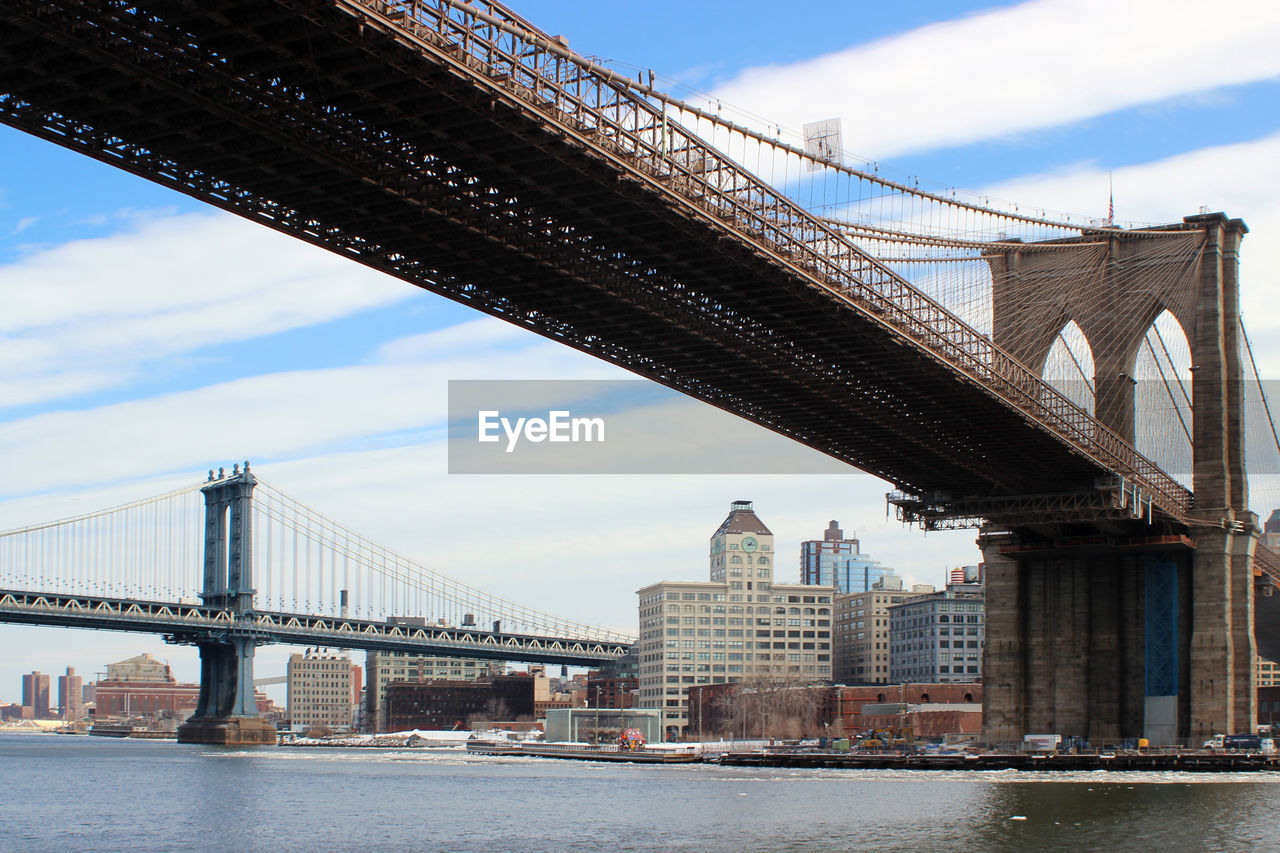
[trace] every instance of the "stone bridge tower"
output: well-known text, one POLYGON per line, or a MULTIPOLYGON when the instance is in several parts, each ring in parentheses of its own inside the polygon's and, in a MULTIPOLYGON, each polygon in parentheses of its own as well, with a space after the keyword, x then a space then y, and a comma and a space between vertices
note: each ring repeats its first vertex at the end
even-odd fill
POLYGON ((1245 466, 1242 368, 1239 353, 1238 250, 1247 226, 1222 214, 1205 214, 1163 228, 1122 232, 1100 231, 1062 242, 1050 253, 1039 243, 987 255, 993 278, 993 340, 1039 373, 1059 332, 1069 321, 1078 324, 1094 354, 1095 417, 1106 427, 1135 444, 1135 366, 1147 329, 1165 309, 1174 314, 1187 336, 1192 363, 1194 501, 1185 524, 1157 521, 1015 526, 985 529, 979 540, 986 562, 988 640, 984 663, 985 738, 992 743, 1019 740, 1029 731, 1081 736, 1095 743, 1147 736, 1153 744, 1193 742, 1213 734, 1252 731, 1256 718, 1253 616, 1253 555, 1258 536, 1257 517, 1248 511, 1245 466))

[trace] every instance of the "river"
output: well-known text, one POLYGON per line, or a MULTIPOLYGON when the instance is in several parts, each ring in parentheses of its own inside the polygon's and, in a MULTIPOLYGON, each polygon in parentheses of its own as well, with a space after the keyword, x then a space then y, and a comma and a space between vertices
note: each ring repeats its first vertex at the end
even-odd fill
POLYGON ((0 849, 19 851, 117 850, 140 851, 651 851, 815 851, 838 850, 1011 851, 1085 850, 1234 851, 1280 849, 1280 774, 1026 773, 1015 772, 789 771, 696 765, 654 766, 475 756, 454 751, 284 748, 212 748, 170 742, 0 733, 0 849))

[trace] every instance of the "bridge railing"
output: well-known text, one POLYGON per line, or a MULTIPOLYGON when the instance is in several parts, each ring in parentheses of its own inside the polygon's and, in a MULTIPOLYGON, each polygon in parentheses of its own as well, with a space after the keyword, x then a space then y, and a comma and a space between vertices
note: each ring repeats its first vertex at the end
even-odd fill
POLYGON ((497 3, 453 0, 339 0, 346 5, 360 7, 386 27, 412 36, 478 77, 520 99, 571 136, 718 221, 759 250, 957 370, 998 399, 1110 471, 1138 482, 1161 510, 1178 518, 1188 512, 1191 493, 1119 436, 971 326, 857 246, 837 228, 825 223, 673 119, 664 105, 649 101, 629 80, 574 53, 497 3))

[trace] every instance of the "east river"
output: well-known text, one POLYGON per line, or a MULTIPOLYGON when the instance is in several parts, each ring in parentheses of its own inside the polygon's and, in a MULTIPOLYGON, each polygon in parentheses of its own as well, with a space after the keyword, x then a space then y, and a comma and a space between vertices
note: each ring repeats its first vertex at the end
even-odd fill
POLYGON ((705 765, 630 766, 541 759, 470 756, 457 751, 281 748, 223 749, 162 742, 47 735, 0 735, 0 850, 221 851, 809 851, 848 850, 995 851, 1101 850, 1218 851, 1280 849, 1280 774, 1186 774, 851 771, 826 770, 790 772, 705 765))

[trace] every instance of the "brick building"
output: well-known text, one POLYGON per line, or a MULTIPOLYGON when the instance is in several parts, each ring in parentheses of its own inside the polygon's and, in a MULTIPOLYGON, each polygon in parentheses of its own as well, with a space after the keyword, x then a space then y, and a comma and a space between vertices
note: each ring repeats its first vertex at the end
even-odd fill
POLYGON ((903 722, 910 722, 916 735, 931 737, 954 733, 978 733, 981 726, 982 685, 978 683, 920 683, 849 686, 727 683, 695 686, 689 690, 691 737, 714 738, 854 736, 875 728, 899 728, 903 722))
POLYGON ((96 720, 141 718, 185 720, 194 713, 199 697, 200 685, 192 683, 179 683, 173 680, 159 682, 151 681, 103 681, 97 682, 95 691, 96 703, 95 716, 96 720))
POLYGON ((85 715, 85 709, 83 701, 83 685, 82 676, 76 675, 74 667, 67 667, 65 675, 58 677, 58 713, 61 718, 68 721, 81 720, 85 715))
POLYGON ((22 697, 23 717, 31 719, 45 719, 50 717, 50 676, 36 671, 22 676, 22 697))
POLYGON ((457 681, 439 680, 423 682, 393 681, 387 685, 385 694, 387 731, 403 731, 413 729, 439 729, 454 730, 468 728, 472 719, 483 718, 494 721, 532 718, 535 712, 533 677, 526 675, 494 676, 490 681, 457 681))
POLYGON ((621 709, 635 707, 640 681, 635 677, 623 677, 602 674, 598 671, 591 671, 587 677, 585 702, 587 707, 621 709))

